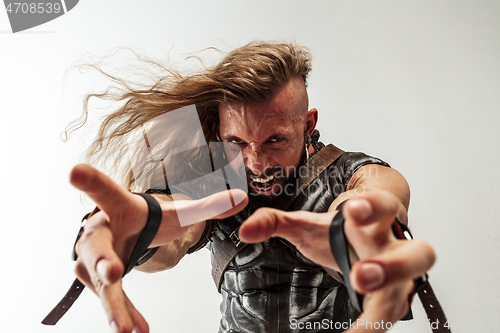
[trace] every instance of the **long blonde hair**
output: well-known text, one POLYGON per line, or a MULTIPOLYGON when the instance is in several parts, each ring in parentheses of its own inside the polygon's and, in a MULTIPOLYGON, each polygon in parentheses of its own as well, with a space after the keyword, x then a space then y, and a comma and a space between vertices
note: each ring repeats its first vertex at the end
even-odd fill
POLYGON ((197 110, 204 134, 207 142, 218 141, 218 106, 222 103, 260 102, 269 100, 282 84, 294 76, 301 76, 305 81, 311 69, 311 59, 309 51, 304 47, 290 43, 266 42, 256 41, 229 52, 218 64, 199 73, 184 75, 155 63, 162 72, 161 79, 157 80, 152 86, 138 89, 94 66, 99 71, 120 86, 120 90, 108 90, 103 93, 95 93, 87 95, 84 100, 84 111, 81 118, 68 126, 67 132, 74 131, 85 124, 88 114, 88 102, 92 98, 119 102, 120 107, 105 117, 100 127, 96 138, 86 152, 86 162, 95 165, 106 165, 103 170, 128 189, 137 190, 127 157, 127 137, 146 122, 167 112, 183 107, 194 104, 197 110))

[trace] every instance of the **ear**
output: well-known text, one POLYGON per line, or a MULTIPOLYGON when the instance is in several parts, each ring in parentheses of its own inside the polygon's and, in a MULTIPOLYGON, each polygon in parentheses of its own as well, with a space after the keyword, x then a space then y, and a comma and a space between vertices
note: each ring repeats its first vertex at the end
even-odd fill
POLYGON ((308 137, 312 135, 316 126, 318 119, 318 113, 317 109, 313 108, 312 109, 308 111, 306 118, 305 129, 304 133, 306 137, 308 137))

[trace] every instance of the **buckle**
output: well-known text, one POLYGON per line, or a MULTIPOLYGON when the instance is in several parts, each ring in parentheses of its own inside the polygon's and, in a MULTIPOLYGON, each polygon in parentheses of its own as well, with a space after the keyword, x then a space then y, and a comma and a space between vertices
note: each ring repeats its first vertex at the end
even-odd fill
POLYGON ((239 228, 237 228, 228 236, 229 238, 234 244, 237 247, 242 243, 238 236, 238 234, 239 228))

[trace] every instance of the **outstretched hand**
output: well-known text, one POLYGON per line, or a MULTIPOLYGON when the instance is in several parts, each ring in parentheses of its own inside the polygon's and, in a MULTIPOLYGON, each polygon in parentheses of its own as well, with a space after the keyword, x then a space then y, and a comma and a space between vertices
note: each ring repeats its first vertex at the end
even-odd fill
MULTIPOLYGON (((390 192, 379 190, 371 190, 347 201, 343 207, 346 236, 359 260, 352 267, 350 275, 351 282, 358 293, 364 294, 363 305, 364 312, 357 320, 358 325, 350 329, 366 332, 379 331, 388 326, 380 326, 381 323, 395 322, 404 316, 409 310, 409 298, 413 294, 414 284, 413 280, 424 274, 434 264, 435 256, 432 246, 421 240, 408 241, 396 239, 391 228, 398 210, 398 199, 390 192), (369 325, 362 325, 367 322, 378 323, 379 329, 370 329, 369 325)), ((301 211, 293 212, 285 212, 273 209, 264 208, 256 211, 240 228, 239 234, 242 241, 250 243, 262 242, 271 237, 282 237, 293 243, 302 254, 318 264, 340 271, 331 252, 329 237, 329 228, 332 220, 337 212, 321 213, 322 214, 301 211)))
MULTIPOLYGON (((135 308, 123 291, 121 280, 126 264, 139 237, 146 224, 148 216, 148 207, 146 201, 141 197, 127 191, 101 172, 87 165, 78 165, 71 171, 70 180, 72 185, 86 193, 101 210, 88 219, 81 237, 77 243, 75 249, 78 256, 75 271, 80 281, 96 293, 100 298, 114 332, 149 332, 148 324, 139 312, 135 308)), ((247 203, 246 194, 240 190, 233 190, 226 192, 221 192, 199 200, 171 201, 157 199, 162 209, 162 222, 151 246, 159 246, 180 238, 187 231, 190 226, 182 227, 179 222, 178 213, 192 222, 201 221, 212 218, 224 218, 232 215, 241 210, 247 203), (227 202, 228 194, 239 204, 224 213, 216 215, 220 206, 227 202)))

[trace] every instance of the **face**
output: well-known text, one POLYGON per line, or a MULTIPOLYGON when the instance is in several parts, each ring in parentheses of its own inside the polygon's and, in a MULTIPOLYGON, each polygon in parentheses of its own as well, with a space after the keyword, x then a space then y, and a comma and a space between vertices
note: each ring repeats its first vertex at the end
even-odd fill
POLYGON ((284 84, 277 92, 269 102, 263 103, 237 104, 222 104, 219 109, 220 125, 220 135, 223 141, 235 144, 241 151, 247 172, 250 200, 254 199, 266 202, 272 202, 277 200, 285 194, 284 188, 290 181, 296 169, 302 161, 305 153, 305 138, 311 135, 314 130, 317 120, 317 109, 308 110, 308 99, 305 85, 302 77, 294 77, 284 84))

